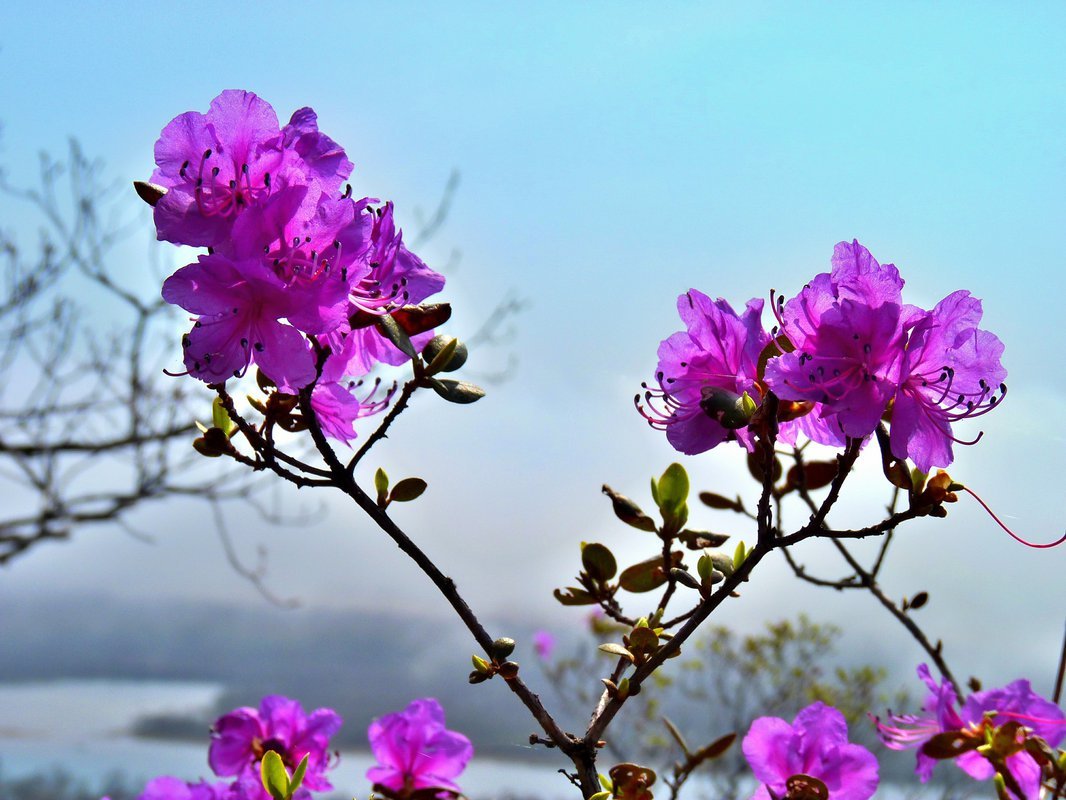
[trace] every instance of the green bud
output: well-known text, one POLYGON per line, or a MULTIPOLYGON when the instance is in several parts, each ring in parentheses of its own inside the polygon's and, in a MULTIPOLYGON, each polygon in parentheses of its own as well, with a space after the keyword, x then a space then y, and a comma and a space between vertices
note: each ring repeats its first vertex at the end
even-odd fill
POLYGON ((502 637, 496 639, 492 644, 491 650, 493 658, 499 660, 505 659, 513 653, 516 643, 512 638, 506 637, 502 637))
POLYGON ((468 350, 465 344, 454 337, 443 335, 436 335, 426 346, 422 352, 422 356, 429 364, 427 374, 435 374, 439 372, 449 372, 456 371, 465 364, 468 356, 468 350))
POLYGON ((677 463, 672 463, 664 472, 658 481, 657 490, 658 497, 657 503, 663 512, 678 512, 685 505, 689 492, 689 479, 683 466, 677 463))

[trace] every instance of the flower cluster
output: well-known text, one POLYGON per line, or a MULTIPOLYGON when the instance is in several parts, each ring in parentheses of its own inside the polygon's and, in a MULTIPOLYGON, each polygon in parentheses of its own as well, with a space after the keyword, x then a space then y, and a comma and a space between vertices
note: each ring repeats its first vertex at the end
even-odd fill
MULTIPOLYGON (((305 758, 305 772, 292 800, 312 800, 311 792, 328 791, 333 788, 326 774, 339 760, 329 748, 330 739, 341 728, 342 720, 333 709, 319 708, 307 715, 297 701, 277 695, 264 697, 258 708, 242 707, 220 717, 213 726, 208 761, 215 775, 232 780, 188 782, 168 775, 152 779, 137 800, 271 800, 259 775, 264 754, 274 751, 290 776, 305 758)), ((386 715, 373 721, 368 731, 371 750, 379 763, 366 772, 379 794, 398 799, 413 797, 458 797, 459 789, 455 782, 473 755, 473 746, 464 735, 444 729, 444 711, 434 698, 414 700, 404 711, 386 715)))
POLYGON ((220 717, 213 725, 208 761, 215 774, 232 781, 188 783, 168 775, 151 780, 138 800, 271 800, 261 782, 260 765, 265 753, 275 751, 290 773, 307 757, 306 774, 293 800, 310 800, 311 792, 333 789, 325 774, 336 762, 329 749, 329 740, 341 728, 342 718, 333 709, 319 708, 307 715, 299 702, 282 696, 273 695, 262 698, 259 708, 242 707, 220 717))
POLYGON ((823 785, 832 800, 867 800, 874 795, 879 781, 878 764, 872 753, 860 745, 849 743, 847 725, 843 714, 836 708, 817 702, 800 711, 792 724, 778 717, 762 717, 754 721, 742 744, 743 753, 760 785, 752 800, 810 796, 802 790, 813 779, 823 785))
POLYGON ((994 777, 999 758, 1025 800, 1036 800, 1040 795, 1042 770, 1034 755, 1021 746, 1030 735, 1035 735, 1052 747, 1058 746, 1066 736, 1066 714, 1055 704, 1032 691, 1029 680, 1016 680, 1005 687, 973 692, 960 707, 955 689, 946 678, 937 685, 926 664, 917 668, 918 677, 927 685, 929 692, 923 704, 923 715, 890 714, 888 723, 875 719, 883 743, 892 749, 918 748, 916 772, 922 782, 928 781, 938 760, 951 757, 958 767, 975 779, 986 780, 994 777), (942 754, 930 746, 943 734, 949 734, 950 746, 942 754), (1006 752, 998 752, 1005 744, 1006 752))
MULTIPOLYGON (((213 100, 206 114, 192 111, 179 115, 164 128, 155 148, 157 168, 150 179, 162 193, 153 210, 159 240, 208 249, 206 254, 175 272, 163 284, 162 297, 193 315, 193 328, 183 339, 185 369, 191 375, 212 385, 243 375, 253 363, 283 392, 293 394, 313 384, 312 403, 327 434, 344 442, 353 438, 353 421, 384 406, 376 392, 360 397, 352 393, 357 378, 379 363, 401 364, 407 357, 374 329, 373 320, 404 305, 417 303, 443 289, 444 279, 405 247, 390 203, 353 199, 350 186, 341 190, 353 167, 341 147, 318 130, 316 114, 309 108, 298 109, 283 128, 271 106, 251 92, 229 89, 213 100)), ((415 345, 433 336, 425 331, 415 345)))
POLYGON ((687 454, 701 453, 727 440, 737 440, 751 451, 753 443, 749 424, 771 391, 779 400, 780 439, 792 442, 800 432, 815 442, 835 446, 870 435, 882 420, 889 420, 891 451, 896 458, 912 460, 924 473, 953 461, 952 443, 962 443, 952 432, 952 423, 989 412, 1003 398, 1006 372, 1000 362, 1003 346, 996 336, 978 328, 982 314, 981 302, 964 290, 953 292, 929 311, 903 303, 903 280, 894 265, 879 265, 866 248, 856 241, 837 244, 830 272, 817 275, 793 299, 773 304, 779 326, 772 337, 761 324, 762 301, 753 299, 739 316, 725 300, 713 301, 694 289, 679 297, 678 308, 686 329, 661 342, 655 388, 645 387, 646 408, 637 397, 638 407, 654 426, 664 428, 673 447, 687 454))

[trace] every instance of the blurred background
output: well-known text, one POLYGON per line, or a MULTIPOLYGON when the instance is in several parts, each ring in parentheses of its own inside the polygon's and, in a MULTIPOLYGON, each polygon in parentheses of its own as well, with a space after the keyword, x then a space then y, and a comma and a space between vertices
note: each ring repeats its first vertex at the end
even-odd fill
MULTIPOLYGON (((980 493, 1023 535, 1045 542, 1062 534, 1066 387, 1061 354, 1066 105, 1066 5, 1008 4, 542 3, 526 8, 493 4, 87 4, 8 1, 0 12, 0 224, 13 309, 28 275, 39 275, 37 315, 6 326, 0 441, 10 445, 0 483, 6 517, 36 519, 52 490, 21 467, 10 442, 34 441, 36 408, 103 376, 122 382, 132 309, 113 288, 154 303, 160 279, 195 255, 152 243, 151 215, 128 187, 153 171, 153 145, 166 121, 232 87, 258 92, 286 119, 297 107, 314 106, 322 129, 348 150, 355 194, 394 200, 408 235, 430 233, 415 251, 447 275, 453 335, 483 335, 463 374, 489 391, 477 406, 453 406, 420 395, 366 464, 428 480, 428 492, 394 516, 449 574, 495 635, 514 635, 528 679, 576 727, 588 713, 554 696, 529 644, 534 629, 556 632, 564 650, 588 649, 583 609, 561 608, 550 592, 573 581, 582 540, 607 542, 624 561, 652 556, 656 545, 612 518, 603 482, 649 506, 648 478, 681 459, 698 489, 756 498, 739 450, 682 458, 633 411, 633 396, 652 375, 659 341, 680 328, 675 298, 691 287, 739 305, 774 288, 789 296, 828 265, 834 243, 855 237, 904 274, 908 301, 927 307, 959 287, 985 300, 984 326, 1005 341, 1010 394, 1002 409, 959 432, 985 439, 958 452, 951 474, 980 493), (55 267, 73 241, 88 267, 55 267), (70 176, 71 140, 85 161, 70 176)), ((472 643, 423 576, 353 507, 331 496, 265 491, 251 504, 145 492, 105 521, 63 520, 66 537, 37 542, 6 559, 0 573, 0 773, 14 778, 57 764, 92 782, 121 767, 136 780, 165 771, 192 779, 205 772, 202 720, 272 690, 343 710, 349 744, 358 744, 370 719, 430 694, 443 698, 451 722, 514 775, 533 727, 499 683, 466 687, 472 643), (166 741, 184 735, 200 743, 184 751, 166 741)), ((916 521, 899 532, 882 579, 892 597, 931 593, 918 619, 960 676, 978 675, 989 686, 1024 676, 1049 695, 1062 640, 1066 550, 1028 550, 1008 538, 965 496, 945 520, 916 521)), ((922 650, 869 596, 806 586, 777 557, 714 619, 742 634, 798 612, 842 628, 837 660, 885 665, 887 689, 910 685, 922 650)), ((158 371, 178 364, 181 315, 151 317, 153 409, 182 385, 181 407, 208 420, 209 393, 158 371)), ((840 528, 879 521, 889 493, 870 452, 833 519, 840 528)), ((137 477, 127 454, 101 451, 49 479, 92 495, 137 477)), ((172 474, 211 494, 215 466, 184 462, 190 436, 173 438, 172 474)), ((836 552, 813 543, 798 554, 809 569, 831 578, 847 573, 836 552)), ((752 539, 741 518, 694 506, 692 524, 752 539)), ((564 794, 550 761, 521 780, 564 794)), ((68 419, 48 435, 86 433, 68 419)), ((353 765, 344 791, 365 791, 353 765)), ((807 519, 797 506, 784 523, 807 519)))

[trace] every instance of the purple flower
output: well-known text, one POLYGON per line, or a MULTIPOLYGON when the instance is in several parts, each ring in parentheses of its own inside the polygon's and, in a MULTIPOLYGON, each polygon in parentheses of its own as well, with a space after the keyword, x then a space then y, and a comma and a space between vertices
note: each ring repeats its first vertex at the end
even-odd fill
MULTIPOLYGON (((923 783, 929 780, 937 761, 923 752, 921 746, 932 737, 940 733, 960 731, 983 735, 985 726, 998 727, 1012 721, 1020 723, 1055 748, 1066 736, 1066 714, 1056 705, 1033 692, 1028 680, 1016 680, 1005 687, 976 692, 970 695, 959 710, 955 690, 945 678, 937 685, 926 664, 918 666, 918 676, 930 689, 923 706, 923 715, 891 715, 888 724, 876 720, 879 735, 886 746, 898 750, 918 747, 916 773, 923 783)), ((1019 752, 1007 757, 1005 763, 1027 800, 1036 800, 1039 796, 1041 774, 1040 767, 1032 756, 1025 752, 1019 752)), ((954 758, 956 765, 976 780, 988 780, 996 773, 992 763, 977 751, 970 750, 954 758)))
POLYGON ((550 632, 542 630, 535 631, 532 637, 534 649, 538 657, 545 661, 550 660, 556 645, 556 639, 550 632))
POLYGON ((891 415, 891 450, 898 459, 911 458, 920 471, 928 473, 934 467, 947 467, 953 460, 952 443, 963 443, 952 435, 951 424, 965 418, 980 416, 994 408, 1007 389, 1002 383, 1007 374, 1000 361, 1004 346, 997 337, 977 327, 982 315, 981 302, 965 291, 956 291, 943 300, 930 312, 919 312, 908 322, 909 336, 902 364, 900 384, 894 398, 891 415))
POLYGON ((155 146, 157 168, 150 179, 168 190, 154 210, 158 239, 196 246, 227 247, 233 223, 248 210, 262 204, 278 190, 290 186, 309 186, 307 202, 313 209, 320 194, 335 192, 353 167, 337 144, 318 132, 315 114, 309 109, 298 110, 283 131, 272 107, 253 93, 240 90, 226 90, 213 100, 207 114, 192 111, 179 115, 166 126, 155 146))
POLYGON ((370 747, 379 764, 367 770, 367 779, 401 797, 419 789, 436 788, 459 792, 458 786, 453 781, 463 770, 474 753, 470 740, 461 734, 446 729, 443 709, 435 699, 428 698, 413 701, 404 711, 386 715, 373 721, 368 730, 370 747))
POLYGON ((311 404, 317 420, 323 431, 327 436, 347 444, 356 438, 354 423, 358 419, 378 413, 388 405, 397 388, 395 382, 378 397, 378 391, 381 385, 380 377, 369 383, 369 390, 364 389, 366 383, 363 379, 343 382, 327 380, 326 372, 316 384, 311 396, 311 404), (365 395, 361 398, 352 393, 362 389, 365 395))
POLYGON ((144 792, 138 796, 138 800, 243 800, 243 797, 236 785, 223 782, 209 783, 202 781, 195 783, 189 783, 175 777, 167 776, 162 776, 152 779, 146 786, 144 792))
MULTIPOLYGON (((364 217, 372 221, 369 249, 366 255, 367 270, 363 273, 353 273, 348 276, 351 285, 349 315, 370 322, 373 317, 403 305, 419 303, 442 290, 445 278, 430 268, 403 244, 402 232, 395 226, 393 204, 389 202, 375 210, 366 204, 364 217)), ((342 346, 333 348, 346 362, 346 374, 355 376, 364 375, 379 363, 394 365, 405 364, 409 357, 398 349, 370 323, 346 331, 342 346)), ((435 335, 431 330, 411 337, 413 346, 419 350, 435 335)))
POLYGON ((214 724, 208 758, 211 768, 220 776, 235 776, 251 800, 267 797, 259 779, 260 762, 265 752, 272 750, 277 752, 290 773, 306 755, 308 763, 303 785, 309 790, 320 791, 333 788, 324 773, 333 766, 328 749, 330 739, 339 729, 343 721, 333 709, 319 708, 307 715, 298 702, 282 696, 273 695, 262 698, 259 709, 244 706, 219 718, 214 724))
POLYGON ((646 410, 636 396, 637 408, 653 427, 666 431, 668 441, 676 450, 691 455, 706 451, 725 441, 735 439, 752 451, 754 444, 747 427, 752 412, 762 400, 762 391, 757 381, 758 357, 770 338, 761 325, 762 300, 750 300, 741 316, 724 299, 712 300, 694 288, 678 298, 678 310, 687 330, 673 334, 659 345, 657 373, 658 389, 645 389, 646 410))
POLYGON ((797 296, 776 310, 783 330, 795 349, 769 361, 764 378, 779 398, 818 403, 816 415, 826 426, 827 436, 820 438, 816 428, 810 435, 825 444, 839 445, 844 437, 863 438, 875 429, 897 387, 904 346, 902 288, 904 283, 894 265, 880 265, 858 241, 835 245, 831 272, 817 275, 797 296))
POLYGON ((162 293, 164 299, 198 316, 192 330, 184 340, 184 360, 188 373, 208 383, 221 383, 231 377, 242 375, 250 363, 256 363, 283 391, 294 393, 315 379, 315 366, 309 342, 297 328, 316 334, 326 324, 344 291, 342 282, 328 276, 305 287, 291 288, 256 259, 234 261, 218 253, 200 257, 197 263, 184 266, 164 282, 162 293), (286 317, 292 325, 282 323, 286 317))
POLYGON ((759 800, 769 800, 771 791, 777 798, 786 796, 788 779, 795 775, 806 775, 824 782, 832 800, 866 800, 873 796, 878 784, 878 766, 876 758, 865 747, 848 743, 846 718, 836 709, 817 702, 800 711, 792 725, 777 717, 762 717, 754 721, 742 744, 743 752, 756 777, 762 784, 753 797, 759 800))

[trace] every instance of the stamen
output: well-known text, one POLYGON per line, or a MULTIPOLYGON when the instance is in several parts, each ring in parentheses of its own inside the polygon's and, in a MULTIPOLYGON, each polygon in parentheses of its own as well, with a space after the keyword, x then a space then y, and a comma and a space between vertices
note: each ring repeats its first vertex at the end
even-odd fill
POLYGON ((973 496, 991 518, 1009 535, 1014 539, 1022 544, 1035 549, 1047 549, 1055 547, 1062 543, 1066 542, 1066 533, 1056 541, 1049 543, 1035 543, 1027 541, 1010 530, 978 495, 966 486, 960 486, 961 490, 973 496))

